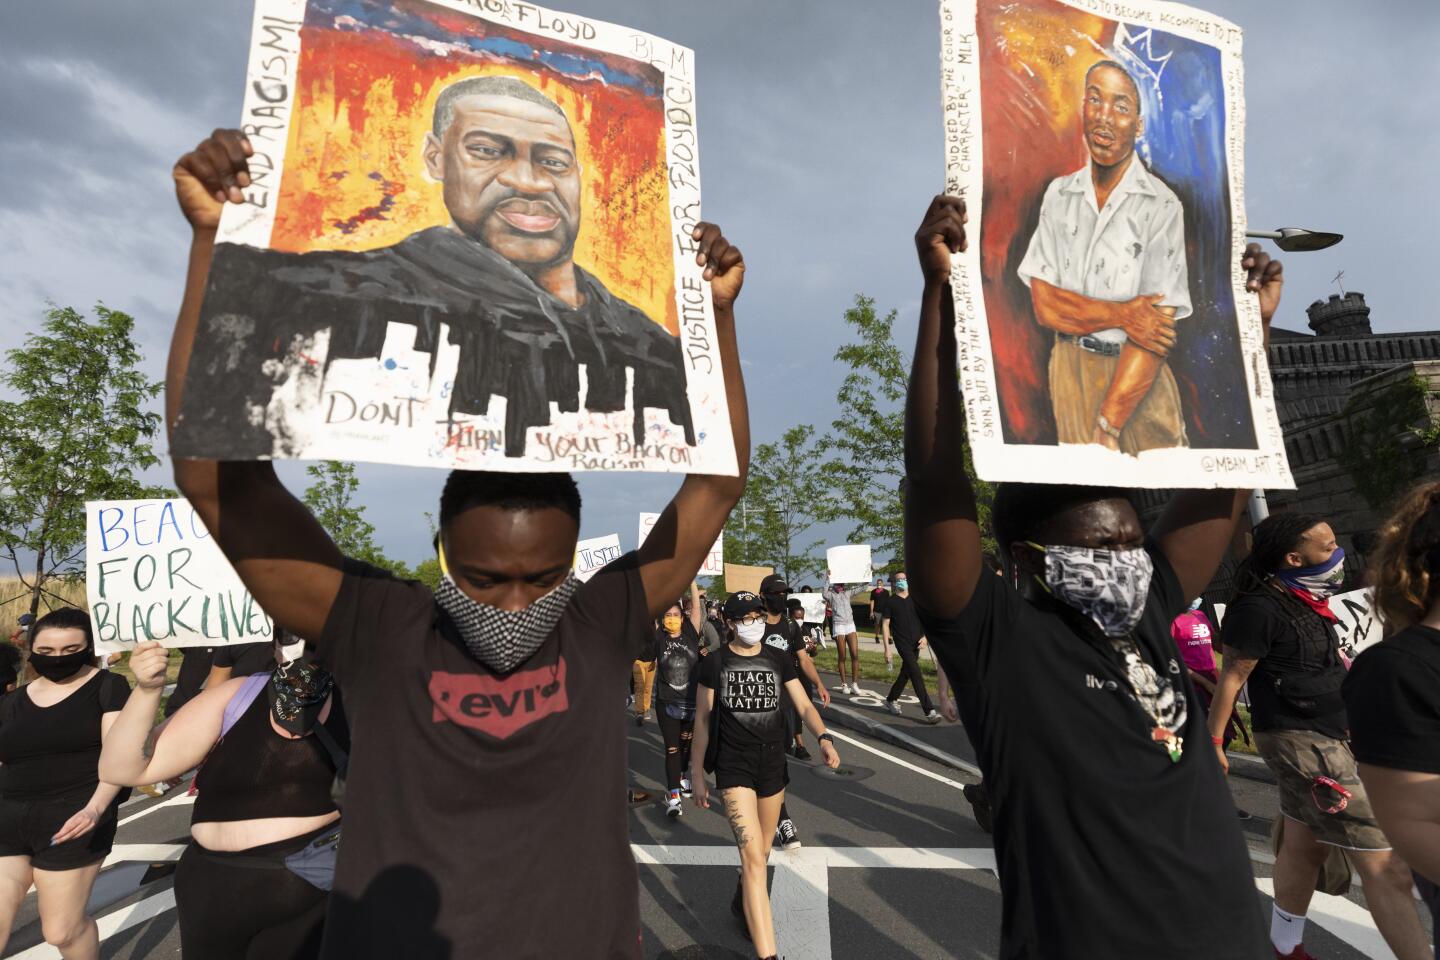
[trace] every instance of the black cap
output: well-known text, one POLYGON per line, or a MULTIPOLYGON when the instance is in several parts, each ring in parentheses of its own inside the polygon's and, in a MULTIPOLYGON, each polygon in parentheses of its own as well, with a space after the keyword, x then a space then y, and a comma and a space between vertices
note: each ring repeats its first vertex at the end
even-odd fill
POLYGON ((743 591, 731 595, 724 604, 724 615, 727 620, 738 620, 750 614, 760 611, 763 607, 763 601, 755 594, 747 591, 743 591))
POLYGON ((790 592, 788 584, 783 577, 777 574, 772 574, 767 576, 761 581, 760 588, 760 594, 786 593, 790 592))

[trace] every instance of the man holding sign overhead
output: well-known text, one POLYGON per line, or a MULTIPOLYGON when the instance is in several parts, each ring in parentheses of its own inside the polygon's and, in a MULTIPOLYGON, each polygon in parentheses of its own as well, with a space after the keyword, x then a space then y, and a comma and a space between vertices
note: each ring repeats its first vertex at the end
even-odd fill
MULTIPOLYGON (((340 850, 323 954, 328 958, 442 958, 478 956, 639 957, 638 883, 622 803, 626 743, 614 700, 650 622, 689 584, 744 488, 749 451, 748 415, 736 347, 733 306, 745 276, 743 257, 714 224, 699 224, 692 236, 719 322, 721 356, 739 476, 689 475, 640 550, 611 564, 581 586, 572 574, 580 520, 580 495, 570 475, 451 472, 440 501, 438 549, 443 578, 435 591, 345 558, 310 512, 280 484, 270 463, 176 460, 176 479, 250 590, 279 624, 309 641, 342 688, 353 719, 354 748, 347 781, 345 842, 340 850), (564 903, 567 923, 554 923, 554 903, 564 903)), ((167 385, 167 420, 175 423, 222 202, 242 200, 252 146, 238 131, 218 131, 177 163, 174 174, 180 205, 195 231, 185 295, 173 342, 167 385)), ((192 368, 189 388, 206 385, 192 368)))

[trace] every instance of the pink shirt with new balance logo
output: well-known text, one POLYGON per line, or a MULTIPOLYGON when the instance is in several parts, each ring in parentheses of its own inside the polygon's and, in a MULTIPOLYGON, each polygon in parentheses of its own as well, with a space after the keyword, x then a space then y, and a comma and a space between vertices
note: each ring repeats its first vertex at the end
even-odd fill
POLYGON ((1197 610, 1181 614, 1172 623, 1171 632, 1187 667, 1197 673, 1213 677, 1216 669, 1213 656, 1212 627, 1204 613, 1197 610))

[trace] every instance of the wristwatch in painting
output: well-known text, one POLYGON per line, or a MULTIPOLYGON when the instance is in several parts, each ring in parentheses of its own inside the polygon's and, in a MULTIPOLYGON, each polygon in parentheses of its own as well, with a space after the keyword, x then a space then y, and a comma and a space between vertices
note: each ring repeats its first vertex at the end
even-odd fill
POLYGON ((1099 414, 1096 419, 1096 425, 1105 433, 1114 439, 1118 440, 1120 438, 1121 430, 1113 426, 1103 414, 1099 414))

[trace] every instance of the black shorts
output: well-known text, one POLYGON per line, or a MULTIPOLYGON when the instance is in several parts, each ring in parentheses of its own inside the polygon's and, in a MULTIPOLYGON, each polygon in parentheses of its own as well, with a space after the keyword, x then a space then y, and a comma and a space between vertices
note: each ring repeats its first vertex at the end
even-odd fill
POLYGON ((80 868, 103 860, 111 851, 116 833, 118 820, 117 805, 112 805, 104 814, 95 829, 84 835, 57 845, 51 845, 52 838, 71 817, 84 807, 92 794, 87 792, 83 796, 29 800, 0 799, 0 856, 27 856, 35 869, 58 871, 80 868))
POLYGON ((785 742, 747 747, 733 747, 722 743, 717 754, 715 774, 717 792, 733 787, 746 787, 754 790, 759 798, 772 796, 783 791, 788 783, 785 742))

